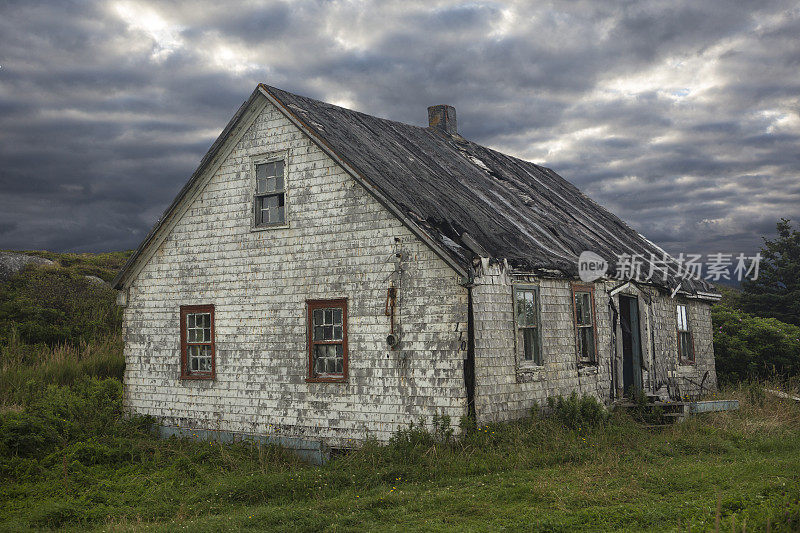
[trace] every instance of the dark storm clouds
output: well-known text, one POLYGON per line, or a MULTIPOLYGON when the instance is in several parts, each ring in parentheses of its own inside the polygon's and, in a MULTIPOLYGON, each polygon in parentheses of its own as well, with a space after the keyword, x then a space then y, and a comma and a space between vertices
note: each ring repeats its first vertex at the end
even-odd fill
POLYGON ((185 181, 231 115, 259 81, 383 117, 424 125, 427 105, 446 102, 458 107, 460 132, 472 140, 551 167, 650 238, 674 252, 756 251, 762 234, 771 233, 778 217, 800 218, 800 45, 800 9, 795 2, 619 2, 451 3, 430 1, 374 4, 339 2, 249 3, 73 2, 1 2, 0 10, 0 248, 86 251, 134 248, 185 181))

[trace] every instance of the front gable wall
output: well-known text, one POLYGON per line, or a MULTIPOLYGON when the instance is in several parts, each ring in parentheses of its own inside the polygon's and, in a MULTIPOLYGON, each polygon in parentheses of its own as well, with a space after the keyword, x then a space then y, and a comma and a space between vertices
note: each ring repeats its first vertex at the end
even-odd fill
POLYGON ((124 319, 126 369, 125 400, 127 409, 160 417, 165 424, 240 432, 320 438, 339 445, 371 435, 383 440, 411 420, 445 413, 455 422, 467 411, 462 368, 466 342, 467 292, 459 283, 459 276, 273 106, 269 103, 167 234, 153 254, 130 281, 124 319), (346 383, 307 383, 308 361, 305 300, 347 298, 349 318, 349 377, 346 383), (180 381, 179 306, 209 303, 215 305, 216 379, 212 381, 180 381), (253 158, 285 153, 287 158, 287 227, 253 231, 253 158), (401 344, 391 351, 385 342, 391 320, 384 314, 387 290, 392 279, 399 285, 395 325, 401 344))

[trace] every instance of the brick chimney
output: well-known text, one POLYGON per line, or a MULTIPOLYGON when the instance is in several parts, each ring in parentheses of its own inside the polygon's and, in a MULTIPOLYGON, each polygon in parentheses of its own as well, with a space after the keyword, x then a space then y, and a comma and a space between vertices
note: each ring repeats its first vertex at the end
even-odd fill
POLYGON ((438 129, 439 130, 450 135, 457 135, 457 126, 456 111, 454 107, 447 105, 437 105, 428 107, 429 127, 438 129))

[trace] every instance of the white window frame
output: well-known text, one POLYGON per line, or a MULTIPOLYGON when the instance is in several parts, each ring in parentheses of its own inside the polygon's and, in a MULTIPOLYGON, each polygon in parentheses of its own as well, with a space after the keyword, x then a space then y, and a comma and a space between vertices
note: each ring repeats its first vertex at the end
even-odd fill
POLYGON ((689 318, 689 306, 684 302, 676 302, 676 323, 677 339, 678 361, 680 365, 694 365, 696 362, 696 357, 693 334, 689 318), (691 358, 687 357, 681 348, 682 336, 688 335, 689 342, 688 344, 691 350, 691 358))
POLYGON ((288 151, 278 151, 251 157, 250 162, 250 191, 251 231, 260 231, 284 228, 290 227, 290 200, 289 202, 290 190, 288 176, 289 156, 288 151), (280 222, 265 224, 258 224, 259 216, 257 205, 257 198, 264 195, 259 195, 257 189, 257 182, 256 169, 257 165, 277 162, 283 161, 283 186, 284 206, 284 220, 280 222))

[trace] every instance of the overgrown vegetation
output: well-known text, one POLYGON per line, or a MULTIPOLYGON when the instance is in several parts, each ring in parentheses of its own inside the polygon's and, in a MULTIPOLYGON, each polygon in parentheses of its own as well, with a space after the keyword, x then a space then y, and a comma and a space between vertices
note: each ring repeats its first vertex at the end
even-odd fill
POLYGON ((124 369, 121 335, 121 312, 115 303, 116 292, 103 280, 110 281, 131 253, 127 252, 96 254, 57 254, 49 252, 28 252, 56 262, 48 266, 29 265, 9 280, 0 283, 0 405, 25 405, 34 392, 43 390, 49 384, 69 385, 82 376, 113 377, 121 379, 124 369))
POLYGON ((800 231, 794 229, 788 219, 782 219, 777 224, 777 238, 770 240, 766 239, 760 252, 763 258, 756 280, 746 279, 742 284, 742 291, 719 286, 724 298, 712 308, 712 317, 717 375, 720 382, 737 382, 742 380, 777 379, 784 381, 800 379, 800 231))
POLYGON ((306 466, 279 448, 153 438, 151 419, 122 417, 120 381, 114 379, 80 378, 71 386, 50 386, 33 397, 25 409, 0 412, 0 529, 79 527, 124 530, 170 530, 182 527, 194 530, 264 529, 299 531, 350 529, 521 529, 539 531, 615 530, 713 529, 718 498, 723 529, 746 522, 748 530, 764 530, 768 519, 772 531, 793 531, 800 522, 800 408, 792 402, 753 392, 753 387, 738 387, 726 393, 742 401, 742 410, 696 419, 653 434, 619 413, 578 415, 590 402, 577 397, 553 401, 556 416, 533 416, 518 422, 477 427, 458 437, 449 432, 450 424, 443 416, 433 425, 414 424, 385 446, 372 442, 321 467, 306 466))
POLYGON ((90 275, 106 280, 113 278, 115 270, 128 254, 121 252, 110 254, 56 254, 40 252, 37 254, 58 262, 52 266, 39 266, 29 265, 7 282, 0 284, 0 346, 16 342, 29 345, 44 344, 51 346, 62 344, 77 345, 118 333, 121 321, 121 311, 115 304, 115 291, 106 283, 86 276, 90 275))
POLYGON ((751 379, 783 378, 792 379, 800 375, 800 326, 781 322, 774 318, 763 318, 754 316, 719 303, 712 308, 712 320, 714 331, 714 347, 718 379, 722 382, 736 382, 751 379))

